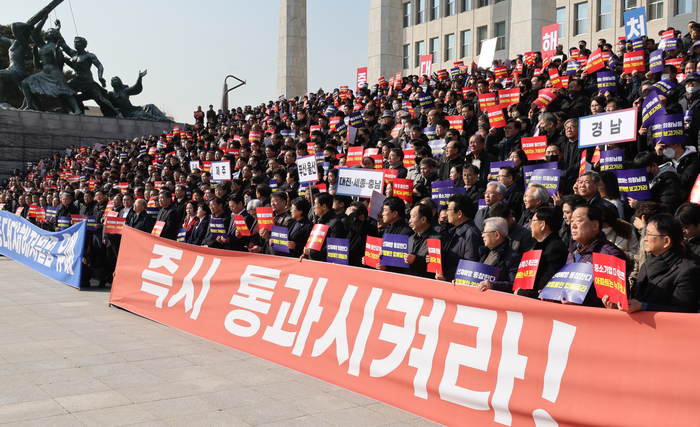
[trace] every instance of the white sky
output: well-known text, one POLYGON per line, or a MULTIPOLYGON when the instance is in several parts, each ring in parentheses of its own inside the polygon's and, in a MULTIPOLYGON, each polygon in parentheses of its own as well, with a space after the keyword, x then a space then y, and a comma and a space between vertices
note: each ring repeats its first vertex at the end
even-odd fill
MULTIPOLYGON (((193 123, 192 113, 200 104, 205 111, 210 103, 219 109, 224 78, 231 73, 248 83, 229 93, 229 107, 255 105, 276 99, 279 16, 279 0, 213 0, 195 1, 173 0, 66 0, 50 15, 51 27, 56 16, 61 20, 63 36, 71 46, 76 33, 70 10, 72 6, 78 33, 88 40, 88 51, 95 53, 103 65, 107 82, 116 74, 128 85, 135 83, 139 70, 148 69, 148 74, 144 79, 144 91, 130 100, 135 106, 152 103, 179 122, 193 123)), ((367 66, 367 53, 369 18, 369 0, 307 0, 308 91, 315 91, 322 86, 326 91, 342 85, 354 86, 357 68, 367 66)), ((5 25, 19 21, 25 22, 51 0, 4 1, 1 23, 5 25)), ((228 80, 230 88, 237 83, 233 78, 228 80)), ((93 66, 93 74, 97 81, 97 71, 93 66)))

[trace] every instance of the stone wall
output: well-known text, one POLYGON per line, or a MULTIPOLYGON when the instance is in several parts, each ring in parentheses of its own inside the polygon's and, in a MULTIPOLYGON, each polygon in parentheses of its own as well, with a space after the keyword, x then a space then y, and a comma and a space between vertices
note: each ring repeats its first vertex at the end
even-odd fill
POLYGON ((132 139, 136 137, 161 134, 163 131, 182 124, 131 120, 89 116, 83 116, 27 111, 0 110, 0 178, 8 177, 15 168, 25 169, 28 161, 37 162, 41 157, 52 156, 54 152, 65 153, 65 149, 71 146, 92 146, 96 143, 108 143, 121 139, 132 139))

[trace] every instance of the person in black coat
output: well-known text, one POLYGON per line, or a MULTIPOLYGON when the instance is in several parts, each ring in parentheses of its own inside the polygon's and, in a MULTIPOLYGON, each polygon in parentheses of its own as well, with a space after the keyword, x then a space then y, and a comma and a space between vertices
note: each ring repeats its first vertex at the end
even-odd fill
POLYGON ((251 236, 242 236, 238 233, 234 215, 240 215, 243 219, 249 231, 253 230, 256 220, 245 208, 245 200, 243 195, 239 193, 234 193, 228 197, 228 206, 231 213, 231 218, 229 227, 227 229, 227 235, 221 239, 223 241, 224 249, 236 251, 247 251, 251 236))
POLYGON ((295 222, 290 226, 288 234, 288 244, 290 251, 288 257, 298 258, 303 254, 303 250, 313 227, 312 221, 307 217, 311 207, 310 203, 303 197, 298 197, 292 201, 291 206, 290 213, 295 222))
POLYGON ((499 274, 494 283, 486 280, 479 283, 479 290, 483 291, 492 288, 500 290, 501 286, 507 291, 512 290, 512 284, 515 280, 521 257, 521 255, 511 248, 508 241, 508 226, 505 219, 498 217, 494 217, 486 219, 482 236, 485 246, 479 247, 480 257, 479 262, 488 265, 499 268, 499 274))
POLYGON ((602 300, 606 307, 619 309, 631 313, 638 311, 655 311, 695 313, 698 309, 698 278, 700 274, 700 268, 686 256, 686 251, 682 244, 683 240, 683 231, 680 223, 669 214, 657 214, 650 219, 646 227, 645 249, 649 256, 646 262, 642 265, 636 286, 634 299, 628 299, 628 309, 624 310, 616 304, 610 302, 608 296, 604 296, 602 300))
POLYGON ((435 274, 427 272, 428 256, 428 250, 427 239, 440 239, 441 236, 432 226, 433 213, 431 208, 425 204, 419 203, 414 206, 410 214, 409 224, 415 233, 409 237, 408 253, 405 255, 404 260, 409 266, 408 274, 415 276, 429 278, 434 278, 435 274))
POLYGON ((179 232, 181 222, 179 220, 178 214, 176 209, 172 202, 172 193, 168 190, 161 190, 159 193, 158 198, 161 209, 158 214, 156 222, 160 221, 164 222, 164 224, 160 237, 175 241, 179 232))
POLYGON ((447 216, 449 222, 452 226, 443 238, 441 250, 443 269, 443 275, 436 274, 436 279, 450 282, 454 280, 460 258, 461 259, 478 262, 479 258, 478 248, 484 245, 479 231, 473 221, 474 213, 476 209, 467 196, 463 194, 454 194, 448 200, 447 216))
POLYGON ((181 184, 177 184, 175 188, 175 200, 174 204, 178 213, 178 223, 182 224, 186 216, 186 205, 189 200, 187 196, 186 186, 181 184))
POLYGON ((344 226, 333 210, 332 206, 334 199, 332 195, 328 193, 318 193, 315 198, 313 207, 314 213, 317 217, 316 224, 323 224, 329 227, 326 233, 321 250, 319 251, 304 248, 302 258, 308 258, 319 261, 326 261, 327 257, 327 251, 326 247, 328 238, 345 238, 346 234, 344 226))
POLYGON ((413 234, 413 230, 408 225, 405 220, 405 215, 406 209, 404 201, 395 196, 385 198, 381 213, 383 221, 387 226, 383 229, 383 234, 388 234, 405 235, 409 236, 413 234))
POLYGON ((370 221, 366 204, 359 202, 352 202, 348 211, 350 211, 346 219, 345 223, 347 231, 347 237, 349 241, 349 265, 358 267, 362 266, 362 260, 364 256, 367 236, 378 237, 379 233, 375 224, 370 221))
POLYGON ((478 206, 478 201, 484 198, 484 185, 479 179, 479 168, 473 165, 466 165, 463 169, 462 177, 465 184, 466 192, 472 203, 478 206))
POLYGON ((200 219, 198 223, 194 225, 188 241, 186 242, 189 244, 200 246, 204 240, 204 239, 209 231, 209 216, 211 212, 208 206, 205 202, 201 202, 198 204, 197 215, 200 219))
MULTIPOLYGON (((638 154, 634 160, 634 164, 635 168, 646 168, 648 173, 648 177, 651 196, 651 200, 659 203, 665 208, 667 213, 673 214, 683 201, 681 197, 682 192, 680 179, 672 162, 663 163, 662 158, 653 152, 646 151, 638 154)), ((645 201, 635 200, 628 197, 629 206, 635 209, 645 201)))
POLYGON ((224 209, 225 201, 222 197, 216 197, 210 200, 209 204, 212 214, 210 218, 210 226, 207 234, 202 243, 202 245, 212 248, 223 249, 225 244, 228 239, 217 233, 212 233, 212 220, 216 218, 222 220, 224 233, 229 230, 231 222, 231 215, 228 211, 224 209))
POLYGON ((142 231, 146 233, 151 233, 152 230, 155 223, 155 219, 150 215, 148 215, 146 211, 147 203, 146 199, 139 199, 134 203, 133 210, 133 215, 130 215, 127 222, 127 225, 135 229, 142 231))

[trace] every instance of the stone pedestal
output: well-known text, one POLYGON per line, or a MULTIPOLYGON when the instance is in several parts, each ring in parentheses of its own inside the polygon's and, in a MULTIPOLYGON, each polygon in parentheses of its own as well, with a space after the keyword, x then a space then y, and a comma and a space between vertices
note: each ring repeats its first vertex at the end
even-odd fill
POLYGON ((280 0, 279 42, 278 53, 278 69, 277 96, 283 95, 288 99, 306 94, 307 90, 307 39, 306 0, 280 0))
POLYGON ((370 0, 370 9, 368 51, 368 81, 370 86, 378 81, 379 77, 384 76, 387 80, 403 69, 403 57, 402 0, 370 0))
POLYGON ((0 110, 0 177, 6 177, 16 168, 25 169, 28 161, 37 162, 41 157, 52 156, 54 152, 65 153, 65 149, 71 146, 92 146, 96 143, 106 144, 118 140, 160 134, 178 125, 182 128, 185 125, 171 122, 155 122, 88 116, 82 116, 26 111, 0 110))

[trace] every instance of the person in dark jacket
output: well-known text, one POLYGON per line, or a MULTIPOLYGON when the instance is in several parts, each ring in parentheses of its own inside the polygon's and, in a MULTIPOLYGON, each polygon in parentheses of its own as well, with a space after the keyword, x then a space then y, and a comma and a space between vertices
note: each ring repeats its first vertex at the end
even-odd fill
POLYGON ((469 140, 469 147, 470 153, 466 158, 465 164, 471 164, 478 167, 480 171, 479 176, 479 180, 483 183, 489 182, 490 168, 490 163, 498 161, 496 157, 488 153, 485 149, 485 142, 482 136, 477 134, 472 136, 469 140))
POLYGON ((406 209, 404 201, 396 196, 388 197, 384 200, 381 214, 383 221, 386 226, 383 230, 384 234, 392 234, 405 235, 409 236, 413 234, 413 230, 408 225, 405 220, 405 215, 406 209))
POLYGON ((215 197, 209 201, 209 206, 212 213, 210 220, 210 225, 209 230, 202 244, 203 246, 207 246, 211 248, 223 249, 228 239, 217 233, 212 233, 212 223, 213 219, 220 219, 223 223, 223 231, 226 232, 230 229, 231 219, 231 215, 228 211, 224 209, 225 201, 222 197, 215 197))
POLYGON ((312 221, 307 217, 311 207, 310 203, 303 197, 299 197, 291 202, 290 214, 295 221, 289 229, 288 238, 288 244, 290 251, 288 257, 298 258, 302 255, 304 247, 312 230, 313 226, 312 221))
POLYGON ((694 184, 700 172, 700 159, 696 147, 692 146, 686 146, 683 144, 677 144, 665 145, 662 140, 656 146, 656 152, 672 162, 680 179, 681 187, 681 200, 688 200, 694 184))
POLYGON ((508 240, 511 248, 521 255, 530 250, 535 246, 536 240, 531 236, 531 231, 517 224, 510 210, 505 203, 501 201, 493 204, 488 210, 486 217, 488 218, 499 217, 504 219, 508 226, 508 240))
POLYGON ((146 200, 142 199, 139 199, 135 201, 133 208, 133 214, 128 217, 127 225, 133 228, 147 233, 151 232, 155 223, 155 220, 152 216, 147 214, 146 210, 147 204, 146 200))
POLYGON ((175 185, 175 197, 176 199, 174 203, 176 209, 178 213, 179 224, 182 224, 186 216, 186 203, 190 200, 187 196, 186 186, 181 184, 175 185))
POLYGON ((411 211, 409 220, 409 224, 414 233, 409 237, 408 252, 404 257, 404 260, 409 266, 408 274, 415 276, 429 278, 434 278, 434 273, 427 273, 427 262, 428 250, 427 239, 441 239, 440 235, 432 226, 433 213, 430 207, 424 204, 419 203, 414 206, 411 211))
POLYGON ((327 238, 345 238, 345 229, 341 221, 334 212, 332 207, 333 203, 333 196, 328 193, 318 193, 315 198, 313 207, 316 218, 316 224, 328 225, 328 229, 320 251, 304 248, 302 258, 308 258, 319 261, 326 261, 327 257, 327 238))
MULTIPOLYGON (((571 222, 571 230, 574 243, 570 246, 566 264, 577 262, 593 264, 593 253, 600 253, 614 256, 626 262, 626 276, 628 278, 633 266, 626 253, 607 240, 605 235, 602 231, 603 225, 602 214, 601 210, 597 206, 589 205, 580 206, 573 212, 571 222)), ((601 299, 597 297, 595 289, 591 286, 583 302, 584 306, 604 307, 601 299)))
POLYGON ((577 79, 572 79, 569 85, 567 93, 568 99, 562 103, 561 109, 566 115, 567 119, 577 119, 588 114, 589 105, 591 100, 588 97, 584 95, 583 88, 583 80, 577 79))
POLYGON ((679 207, 675 214, 675 218, 680 222, 686 243, 695 255, 696 264, 700 265, 700 205, 695 203, 687 202, 679 207))
POLYGON ((237 228, 235 222, 234 215, 238 215, 242 216, 246 226, 250 232, 253 228, 256 220, 245 208, 245 201, 243 195, 239 193, 234 193, 229 196, 228 201, 228 206, 231 213, 231 219, 226 236, 221 236, 220 240, 223 244, 225 250, 242 251, 247 251, 248 246, 251 236, 242 236, 237 232, 237 228))
POLYGON ((396 148, 391 148, 388 158, 389 168, 398 170, 397 178, 404 179, 407 177, 407 170, 404 166, 404 154, 402 149, 396 148))
POLYGON ((469 197, 473 204, 478 205, 478 201, 484 198, 484 184, 479 181, 479 168, 473 165, 465 165, 463 169, 462 177, 465 184, 466 192, 467 196, 469 197))
POLYGON ((521 255, 512 249, 508 243, 508 227, 507 222, 502 218, 496 217, 486 219, 482 236, 485 246, 479 247, 480 257, 479 262, 488 265, 499 268, 499 275, 494 283, 487 280, 479 282, 479 290, 482 291, 493 288, 499 290, 512 291, 512 283, 514 282, 521 258, 521 255))
POLYGON ((199 221, 194 227, 187 242, 188 244, 197 245, 197 246, 202 245, 204 239, 209 231, 209 217, 211 212, 207 203, 205 202, 199 202, 197 210, 197 216, 199 217, 199 221))
POLYGON ((441 250, 443 269, 442 275, 436 273, 436 280, 445 280, 450 282, 454 280, 458 264, 460 259, 478 262, 480 256, 478 250, 483 243, 480 233, 473 221, 475 208, 467 196, 463 194, 454 194, 448 200, 447 214, 449 223, 453 226, 446 234, 443 239, 441 250))
POLYGON ((692 261, 685 256, 686 252, 683 246, 683 231, 680 223, 669 214, 657 214, 649 220, 645 237, 645 249, 650 255, 646 262, 642 265, 636 287, 635 298, 628 300, 628 309, 624 310, 616 304, 610 302, 607 296, 603 296, 603 303, 609 308, 618 308, 629 313, 640 311, 655 311, 697 313, 698 307, 698 278, 700 274, 700 268, 692 261))
POLYGON ((444 156, 441 164, 438 169, 437 173, 440 181, 449 180, 452 167, 464 164, 464 158, 459 155, 462 149, 462 145, 457 141, 450 141, 445 147, 444 156))
POLYGON ((156 222, 161 221, 165 222, 160 237, 175 241, 178 235, 180 223, 176 208, 175 207, 172 202, 172 193, 168 190, 161 190, 159 193, 158 198, 161 209, 158 214, 156 222))
MULTIPOLYGON (((653 152, 646 151, 640 153, 635 157, 634 162, 635 168, 646 168, 647 170, 650 190, 651 194, 651 200, 659 203, 665 208, 667 213, 673 214, 683 201, 681 198, 681 181, 672 162, 663 163, 662 158, 653 152)), ((644 202, 628 197, 629 206, 635 209, 644 202)))
POLYGON ((358 267, 362 266, 362 259, 364 255, 367 236, 378 237, 379 234, 376 225, 369 220, 368 210, 366 205, 360 202, 352 202, 348 210, 349 213, 345 222, 347 233, 347 238, 349 241, 349 265, 358 267))

